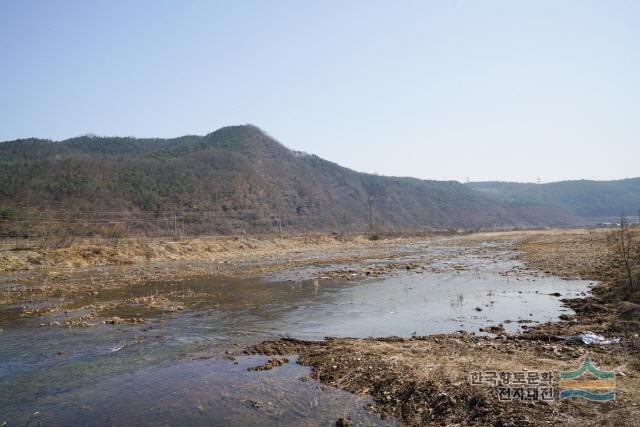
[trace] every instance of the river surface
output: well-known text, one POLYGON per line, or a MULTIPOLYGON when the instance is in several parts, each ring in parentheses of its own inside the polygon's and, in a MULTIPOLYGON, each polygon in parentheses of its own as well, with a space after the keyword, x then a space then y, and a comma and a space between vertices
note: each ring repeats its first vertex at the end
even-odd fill
POLYGON ((292 425, 333 425, 338 418, 349 417, 358 425, 396 425, 368 411, 370 399, 327 387, 307 378, 310 369, 295 364, 295 356, 283 367, 258 372, 246 370, 268 360, 261 356, 228 357, 251 343, 285 336, 299 338, 401 336, 424 335, 462 330, 478 333, 480 327, 500 324, 514 332, 533 323, 554 320, 567 310, 559 299, 584 295, 590 283, 583 281, 570 281, 525 271, 511 252, 485 246, 470 248, 452 248, 427 245, 414 255, 392 261, 428 265, 425 269, 400 270, 378 278, 322 279, 324 271, 381 265, 390 260, 372 259, 355 265, 338 265, 292 270, 259 278, 240 280, 214 278, 151 284, 108 291, 99 295, 102 300, 124 296, 138 297, 188 292, 192 297, 186 310, 159 314, 138 325, 109 325, 101 323, 89 328, 40 326, 52 319, 5 320, 0 326, 0 425, 94 425, 98 426, 191 425, 292 425))

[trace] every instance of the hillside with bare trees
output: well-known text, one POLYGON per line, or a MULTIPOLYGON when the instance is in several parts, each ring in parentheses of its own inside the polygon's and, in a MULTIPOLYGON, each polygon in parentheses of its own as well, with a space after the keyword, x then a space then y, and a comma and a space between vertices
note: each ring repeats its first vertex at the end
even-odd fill
POLYGON ((119 224, 129 232, 146 232, 179 228, 187 233, 242 233, 283 231, 321 231, 434 229, 527 226, 559 226, 574 225, 580 222, 578 215, 562 205, 525 197, 518 199, 499 198, 454 181, 434 181, 359 173, 313 155, 290 150, 254 125, 225 127, 205 136, 186 136, 170 139, 147 139, 85 136, 60 141, 25 139, 0 143, 0 215, 6 222, 19 223, 32 228, 34 224, 75 224, 89 233, 101 224, 119 224))

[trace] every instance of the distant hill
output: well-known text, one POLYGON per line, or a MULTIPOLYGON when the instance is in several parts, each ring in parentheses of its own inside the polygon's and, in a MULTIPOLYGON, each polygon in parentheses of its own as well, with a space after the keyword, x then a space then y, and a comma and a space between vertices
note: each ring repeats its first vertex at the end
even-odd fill
POLYGON ((468 186, 497 201, 510 204, 534 203, 559 209, 580 218, 581 222, 588 222, 593 219, 619 217, 623 214, 636 219, 640 208, 640 178, 611 181, 593 181, 587 180, 567 181, 544 184, 500 182, 481 182, 469 183, 468 186))
POLYGON ((374 226, 380 229, 432 229, 552 225, 576 225, 585 212, 608 213, 607 206, 613 199, 594 193, 593 200, 598 200, 598 208, 577 200, 570 205, 559 202, 570 196, 571 190, 539 198, 534 191, 541 186, 482 183, 466 185, 453 181, 436 181, 380 176, 356 172, 310 154, 291 151, 254 125, 225 127, 205 136, 185 136, 171 139, 102 137, 86 136, 59 141, 28 139, 0 142, 0 210, 20 213, 21 218, 42 221, 85 221, 122 220, 130 230, 146 230, 168 226, 166 219, 178 211, 188 232, 253 232, 283 230, 366 230, 369 223, 369 199, 374 226))

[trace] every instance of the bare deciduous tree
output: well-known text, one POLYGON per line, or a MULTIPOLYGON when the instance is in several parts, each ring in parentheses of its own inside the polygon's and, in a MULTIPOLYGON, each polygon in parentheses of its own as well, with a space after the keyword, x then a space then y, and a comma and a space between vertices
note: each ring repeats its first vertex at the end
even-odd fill
POLYGON ((630 229, 629 224, 625 216, 621 215, 620 228, 616 241, 617 241, 617 250, 622 260, 622 266, 628 286, 632 289, 637 289, 640 285, 640 252, 637 247, 633 234, 630 229))

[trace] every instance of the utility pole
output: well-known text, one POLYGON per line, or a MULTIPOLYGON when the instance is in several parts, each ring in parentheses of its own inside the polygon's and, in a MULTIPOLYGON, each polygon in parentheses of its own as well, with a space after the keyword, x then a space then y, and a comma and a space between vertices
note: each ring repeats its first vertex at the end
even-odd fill
POLYGON ((281 211, 278 207, 277 212, 278 228, 278 232, 279 236, 281 235, 282 227, 282 220, 281 215, 281 211))
POLYGON ((371 233, 372 229, 372 214, 373 196, 371 195, 370 194, 368 202, 369 204, 369 230, 371 233))
POLYGON ((174 211, 174 238, 178 237, 177 236, 177 215, 174 211))

